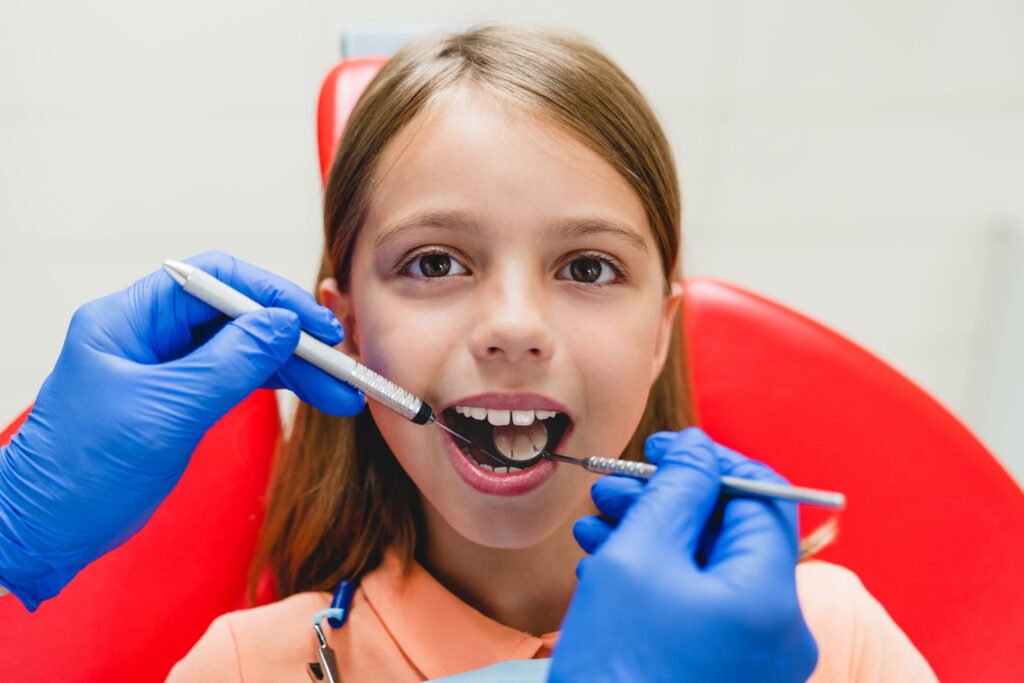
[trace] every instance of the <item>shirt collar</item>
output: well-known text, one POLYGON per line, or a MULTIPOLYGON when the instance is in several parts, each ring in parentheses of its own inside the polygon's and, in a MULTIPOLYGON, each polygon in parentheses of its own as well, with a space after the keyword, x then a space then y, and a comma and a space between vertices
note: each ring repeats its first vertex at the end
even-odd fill
POLYGON ((361 580, 362 591, 403 653, 426 678, 432 679, 472 670, 510 659, 529 659, 534 657, 543 646, 550 646, 553 634, 537 637, 501 624, 468 605, 445 588, 417 562, 406 576, 398 555, 389 549, 385 554, 380 565, 361 580))

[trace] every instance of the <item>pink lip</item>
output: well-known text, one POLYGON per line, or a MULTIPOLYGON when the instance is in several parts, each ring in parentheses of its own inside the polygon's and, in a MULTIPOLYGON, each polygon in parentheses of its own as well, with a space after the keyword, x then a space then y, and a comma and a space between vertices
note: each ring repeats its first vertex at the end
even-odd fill
POLYGON ((536 465, 517 473, 501 474, 487 471, 473 464, 460 450, 451 436, 445 433, 443 437, 447 454, 454 469, 469 486, 482 493, 500 496, 515 496, 522 495, 537 488, 553 475, 559 465, 551 460, 543 460, 536 465))
MULTIPOLYGON (((482 493, 500 496, 516 496, 525 494, 539 487, 557 471, 559 464, 549 460, 543 460, 537 464, 518 473, 501 474, 487 471, 475 465, 459 448, 450 434, 443 433, 442 437, 445 443, 445 449, 453 468, 469 486, 482 493)), ((462 398, 448 405, 445 409, 459 405, 468 405, 498 409, 518 409, 551 410, 568 414, 567 409, 558 402, 538 394, 527 393, 507 394, 492 392, 462 398)), ((570 421, 570 425, 555 448, 556 452, 562 448, 573 431, 574 424, 570 421)))

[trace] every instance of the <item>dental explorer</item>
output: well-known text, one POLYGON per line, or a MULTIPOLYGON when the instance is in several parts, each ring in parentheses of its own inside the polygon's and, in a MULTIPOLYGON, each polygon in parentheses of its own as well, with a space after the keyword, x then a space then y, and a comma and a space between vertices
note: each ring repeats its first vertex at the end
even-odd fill
MULTIPOLYGON (((516 460, 484 448, 440 422, 429 405, 423 400, 329 345, 320 341, 303 331, 294 354, 334 377, 362 391, 365 395, 416 424, 432 422, 461 442, 479 450, 498 461, 510 466, 525 467, 545 458, 564 463, 578 465, 591 472, 647 479, 657 470, 656 465, 599 457, 577 458, 545 451, 526 461, 516 460)), ((179 261, 167 260, 162 267, 185 291, 232 318, 262 309, 262 305, 202 270, 179 261)), ((721 480, 723 492, 749 496, 776 498, 835 508, 845 507, 845 497, 839 493, 753 481, 738 477, 722 476, 721 480)))

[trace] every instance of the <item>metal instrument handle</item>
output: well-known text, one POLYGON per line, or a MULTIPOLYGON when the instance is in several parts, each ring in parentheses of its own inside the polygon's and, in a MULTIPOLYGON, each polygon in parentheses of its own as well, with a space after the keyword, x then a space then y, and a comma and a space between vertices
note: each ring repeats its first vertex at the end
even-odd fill
POLYGON ((592 456, 584 459, 583 464, 584 468, 591 472, 599 474, 613 474, 629 476, 645 480, 651 477, 657 469, 655 465, 641 462, 592 456))
POLYGON ((422 424, 426 421, 417 419, 423 410, 424 402, 418 397, 363 365, 357 362, 350 376, 349 382, 363 391, 366 396, 391 409, 407 419, 422 424))
MULTIPOLYGON (((721 477, 721 487, 723 492, 735 495, 751 496, 778 499, 798 502, 836 509, 842 509, 846 504, 845 496, 840 493, 760 481, 726 475, 721 477)), ((611 474, 627 476, 645 480, 651 477, 658 468, 653 464, 592 456, 581 461, 582 466, 589 471, 599 474, 611 474)))

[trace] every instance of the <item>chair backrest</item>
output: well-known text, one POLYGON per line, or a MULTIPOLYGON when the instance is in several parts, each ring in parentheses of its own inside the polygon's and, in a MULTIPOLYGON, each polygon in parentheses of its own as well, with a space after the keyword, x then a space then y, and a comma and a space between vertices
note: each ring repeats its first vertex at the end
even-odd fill
MULTIPOLYGON (((260 390, 249 397, 209 431, 199 446, 179 484, 138 534, 82 571, 56 598, 46 601, 31 615, 11 596, 0 597, 0 681, 74 680, 91 681, 163 681, 173 664, 184 656, 218 615, 243 607, 247 573, 263 515, 263 500, 280 423, 274 393, 260 390)), ((0 444, 8 442, 28 412, 0 434, 0 444)))
POLYGON ((325 183, 342 133, 350 115, 362 93, 386 61, 384 57, 355 57, 342 60, 327 74, 322 85, 318 103, 317 124, 317 135, 319 159, 322 177, 325 183))
MULTIPOLYGON (((954 416, 909 380, 852 342, 799 314, 759 296, 723 282, 701 278, 687 280, 683 320, 691 384, 700 424, 715 440, 771 465, 794 483, 842 491, 848 496, 848 508, 840 515, 838 540, 818 556, 854 570, 926 657, 941 680, 1024 680, 1024 632, 1020 615, 1024 613, 1024 494, 997 461, 954 416)), ((801 527, 805 532, 827 519, 821 510, 801 508, 801 527)))

